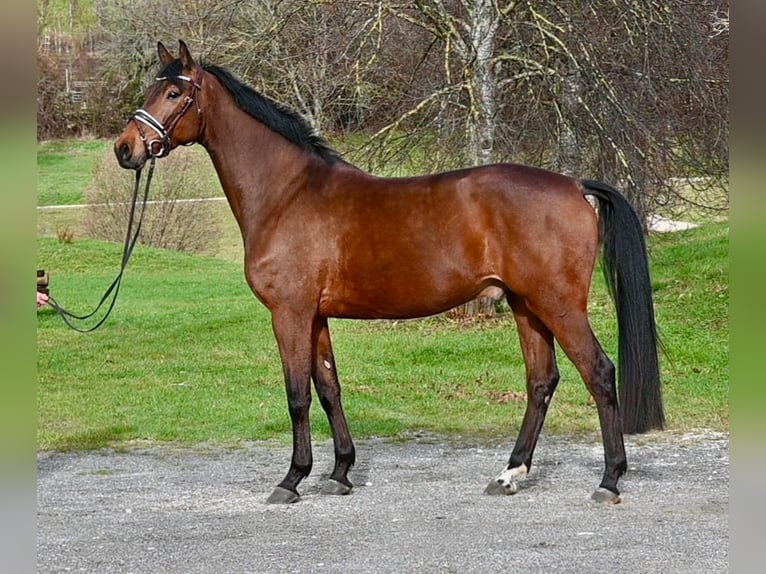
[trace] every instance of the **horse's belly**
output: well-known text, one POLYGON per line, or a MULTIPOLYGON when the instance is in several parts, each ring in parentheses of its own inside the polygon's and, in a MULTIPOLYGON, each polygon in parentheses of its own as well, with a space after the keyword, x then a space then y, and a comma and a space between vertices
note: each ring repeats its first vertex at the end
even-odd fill
POLYGON ((481 296, 499 300, 506 291, 499 284, 476 280, 472 281, 445 281, 438 284, 413 280, 409 281, 375 282, 364 284, 347 285, 341 289, 325 291, 320 299, 320 313, 325 316, 344 318, 373 319, 401 319, 422 317, 441 313, 481 296))

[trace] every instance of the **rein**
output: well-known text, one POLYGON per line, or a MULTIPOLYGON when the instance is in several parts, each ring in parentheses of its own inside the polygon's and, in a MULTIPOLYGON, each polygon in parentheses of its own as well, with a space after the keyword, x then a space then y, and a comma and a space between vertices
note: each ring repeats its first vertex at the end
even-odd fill
POLYGON ((49 295, 48 303, 68 326, 74 330, 83 333, 94 331, 104 323, 110 314, 115 304, 124 272, 140 233, 142 221, 145 211, 151 182, 154 170, 155 157, 152 156, 149 167, 142 201, 142 205, 135 231, 132 232, 135 217, 138 194, 140 186, 141 170, 136 170, 136 175, 131 208, 123 251, 120 272, 108 288, 93 311, 84 315, 80 315, 73 313, 57 303, 55 299, 49 295), (111 296, 111 300, 104 316, 94 325, 88 328, 81 328, 74 324, 73 320, 84 321, 93 317, 111 296))

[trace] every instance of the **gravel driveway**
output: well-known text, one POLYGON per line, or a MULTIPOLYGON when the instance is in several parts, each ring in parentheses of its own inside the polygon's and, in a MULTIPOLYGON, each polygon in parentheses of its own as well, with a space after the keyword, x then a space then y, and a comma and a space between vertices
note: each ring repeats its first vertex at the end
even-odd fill
POLYGON ((106 450, 82 453, 43 453, 38 455, 38 573, 71 572, 154 574, 336 572, 371 573, 474 573, 497 572, 547 573, 691 573, 728 571, 729 546, 729 434, 705 433, 692 435, 656 434, 626 439, 630 469, 620 482, 623 502, 615 506, 597 505, 588 498, 601 478, 603 457, 600 439, 541 437, 531 474, 514 497, 488 497, 481 492, 507 461, 512 444, 481 446, 461 444, 426 436, 402 443, 374 440, 357 442, 357 465, 349 476, 356 486, 349 497, 322 496, 318 492, 332 465, 332 444, 315 444, 313 474, 301 484, 302 502, 287 506, 269 506, 263 502, 287 469, 291 450, 282 446, 256 443, 234 448, 137 445, 123 451, 106 450))

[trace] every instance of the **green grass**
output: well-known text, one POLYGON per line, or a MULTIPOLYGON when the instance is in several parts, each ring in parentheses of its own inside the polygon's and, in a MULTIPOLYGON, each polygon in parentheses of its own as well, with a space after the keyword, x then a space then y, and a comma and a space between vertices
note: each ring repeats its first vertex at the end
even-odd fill
POLYGON ((71 205, 83 203, 85 189, 91 180, 93 165, 106 154, 111 152, 112 142, 104 140, 59 140, 44 142, 38 145, 37 160, 37 205, 71 205))
MULTIPOLYGON (((48 309, 38 311, 38 448, 43 449, 82 449, 119 445, 132 440, 235 443, 241 440, 267 439, 290 440, 290 427, 280 365, 267 311, 255 300, 245 283, 241 264, 138 246, 126 274, 115 311, 103 327, 89 335, 72 332, 48 309)), ((503 442, 516 435, 524 409, 524 371, 512 318, 505 313, 495 320, 468 325, 441 317, 403 322, 334 320, 331 325, 347 415, 354 437, 376 436, 399 437, 421 430, 503 442)), ((718 224, 650 239, 658 321, 668 355, 663 361, 664 390, 670 430, 728 429, 728 225, 718 224)), ((65 245, 52 238, 38 239, 38 267, 50 270, 52 294, 64 305, 82 313, 93 307, 118 270, 121 245, 84 240, 65 245)), ((559 352, 562 379, 544 428, 546 433, 592 433, 598 430, 595 409, 571 363, 559 352)), ((614 310, 599 275, 595 279, 591 310, 594 327, 608 353, 615 358, 614 310)), ((314 438, 328 438, 329 429, 317 400, 312 411, 314 438)))
POLYGON ((695 420, 700 427, 728 427, 729 349, 728 307, 729 303, 728 258, 728 224, 714 224, 690 231, 658 236, 653 242, 652 257, 653 282, 657 319, 666 348, 664 367, 665 377, 665 392, 673 399, 674 415, 680 420, 695 420))

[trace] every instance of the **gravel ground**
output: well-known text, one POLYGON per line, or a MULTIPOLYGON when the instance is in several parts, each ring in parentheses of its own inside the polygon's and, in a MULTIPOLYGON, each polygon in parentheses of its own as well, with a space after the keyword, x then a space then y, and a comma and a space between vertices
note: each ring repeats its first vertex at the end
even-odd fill
POLYGON ((512 444, 479 447, 427 436, 402 443, 374 440, 357 442, 357 465, 349 476, 356 486, 351 496, 323 496, 318 493, 332 465, 332 443, 314 445, 315 472, 301 484, 302 501, 288 506, 265 505, 265 499, 287 469, 291 450, 282 446, 257 443, 234 448, 135 445, 124 451, 106 450, 82 453, 42 453, 38 455, 37 572, 148 573, 288 573, 292 572, 417 573, 551 572, 690 573, 729 571, 729 435, 704 432, 692 435, 657 434, 626 439, 630 469, 621 481, 622 503, 608 507, 589 500, 601 477, 603 458, 600 440, 541 437, 531 473, 515 496, 492 497, 481 494, 487 483, 504 468, 512 444))

